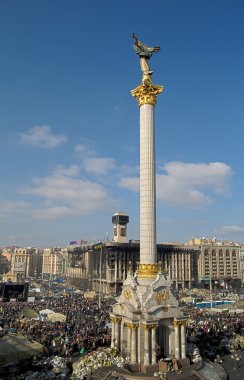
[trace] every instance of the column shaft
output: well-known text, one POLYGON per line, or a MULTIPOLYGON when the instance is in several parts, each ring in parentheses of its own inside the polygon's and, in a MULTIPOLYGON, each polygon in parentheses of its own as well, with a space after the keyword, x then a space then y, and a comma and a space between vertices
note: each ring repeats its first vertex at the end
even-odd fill
POLYGON ((182 323, 181 326, 181 358, 184 359, 186 358, 186 336, 185 327, 185 323, 182 323))
POLYGON ((120 348, 120 321, 116 321, 115 324, 115 346, 117 349, 118 351, 120 348))
POLYGON ((115 323, 113 319, 112 320, 112 327, 111 342, 111 347, 114 347, 115 333, 115 323))
POLYGON ((137 343, 136 339, 137 333, 137 329, 136 327, 132 327, 132 331, 131 348, 131 363, 136 363, 137 361, 137 343))
POLYGON ((143 104, 140 108, 140 263, 147 264, 152 264, 156 263, 156 212, 155 201, 156 197, 155 174, 155 147, 154 124, 154 106, 150 104, 143 104))
POLYGON ((127 324, 127 355, 130 359, 131 355, 131 329, 127 324))
POLYGON ((179 327, 178 323, 176 324, 175 325, 175 355, 176 359, 179 359, 180 358, 179 345, 179 327))
POLYGON ((143 326, 144 328, 144 333, 145 331, 144 336, 144 363, 145 365, 149 365, 150 363, 149 345, 149 327, 147 326, 143 326))
POLYGON ((153 327, 152 329, 151 340, 152 354, 151 352, 152 356, 151 361, 152 361, 152 365, 155 364, 156 364, 156 327, 153 327))

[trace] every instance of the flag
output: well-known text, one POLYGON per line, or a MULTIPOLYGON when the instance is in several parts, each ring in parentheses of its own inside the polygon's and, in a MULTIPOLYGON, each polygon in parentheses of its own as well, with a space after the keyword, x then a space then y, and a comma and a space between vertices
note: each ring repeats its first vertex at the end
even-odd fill
POLYGON ((70 243, 70 245, 74 245, 78 244, 78 241, 70 241, 69 245, 70 243))

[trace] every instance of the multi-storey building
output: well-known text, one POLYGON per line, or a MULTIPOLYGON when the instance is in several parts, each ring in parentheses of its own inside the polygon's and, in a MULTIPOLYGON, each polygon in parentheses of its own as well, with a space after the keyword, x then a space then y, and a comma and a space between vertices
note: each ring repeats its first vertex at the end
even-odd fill
POLYGON ((199 280, 200 286, 207 287, 211 284, 213 288, 221 288, 226 289, 237 288, 241 286, 240 255, 240 246, 236 244, 225 241, 222 242, 215 239, 209 239, 202 244, 201 238, 199 247, 200 251, 198 264, 199 280))
POLYGON ((241 282, 243 286, 244 284, 244 245, 241 245, 239 248, 239 254, 240 266, 240 270, 241 282))
POLYGON ((54 279, 63 275, 63 255, 60 248, 47 248, 43 250, 42 275, 43 279, 54 279))
POLYGON ((1 253, 0 256, 0 274, 4 274, 8 272, 10 269, 11 260, 11 256, 12 255, 8 254, 1 253))
POLYGON ((25 278, 28 277, 34 277, 34 276, 36 272, 36 258, 38 250, 37 249, 32 247, 24 248, 16 247, 13 252, 11 256, 11 266, 10 271, 3 276, 4 281, 9 279, 13 281, 13 282, 20 281, 25 278))
MULTIPOLYGON (((66 279, 69 284, 82 287, 88 287, 98 291, 101 289, 104 293, 111 294, 115 294, 120 290, 124 280, 126 278, 128 270, 136 271, 140 253, 140 241, 127 241, 126 234, 126 225, 129 220, 128 216, 123 213, 119 212, 113 216, 112 221, 114 225, 114 240, 111 242, 105 242, 93 245, 82 247, 77 246, 68 248, 68 256, 66 274, 66 279)), ((198 285, 198 277, 197 266, 199 249, 195 249, 181 245, 165 244, 157 244, 157 259, 163 270, 167 271, 176 289, 185 288, 190 288, 198 285)))

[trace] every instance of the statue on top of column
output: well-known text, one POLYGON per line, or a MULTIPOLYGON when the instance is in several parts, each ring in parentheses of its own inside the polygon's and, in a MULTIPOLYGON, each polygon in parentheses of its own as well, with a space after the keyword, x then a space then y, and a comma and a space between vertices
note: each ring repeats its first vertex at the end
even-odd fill
POLYGON ((148 61, 154 53, 156 53, 160 51, 160 47, 159 46, 149 47, 145 44, 138 40, 137 36, 136 36, 133 32, 132 37, 135 41, 133 46, 136 53, 137 54, 139 55, 140 59, 140 63, 142 74, 143 72, 142 81, 143 83, 148 84, 152 83, 152 80, 151 75, 154 71, 151 71, 149 66, 148 61))

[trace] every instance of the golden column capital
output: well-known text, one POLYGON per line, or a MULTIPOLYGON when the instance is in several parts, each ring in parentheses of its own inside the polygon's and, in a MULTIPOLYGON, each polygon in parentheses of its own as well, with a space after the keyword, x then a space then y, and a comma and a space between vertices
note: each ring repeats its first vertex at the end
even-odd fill
POLYGON ((178 321, 173 321, 172 324, 174 328, 179 327, 180 326, 180 322, 178 321))
POLYGON ((149 104, 154 106, 156 103, 157 96, 158 94, 163 92, 163 86, 151 84, 141 83, 137 88, 131 91, 132 96, 136 97, 138 102, 139 107, 145 104, 149 104))
POLYGON ((143 324, 142 325, 143 329, 145 330, 149 330, 150 326, 151 325, 143 324))
POLYGON ((123 319, 119 317, 111 317, 110 320, 111 318, 111 322, 118 323, 123 319))
POLYGON ((186 325, 186 321, 179 321, 179 325, 181 326, 185 326, 186 325))
POLYGON ((138 277, 151 278, 156 277, 159 271, 159 264, 157 263, 153 264, 139 264, 138 267, 138 271, 137 273, 138 277))
POLYGON ((134 330, 132 329, 136 329, 140 326, 139 325, 138 323, 131 323, 127 322, 126 324, 128 328, 134 330))

